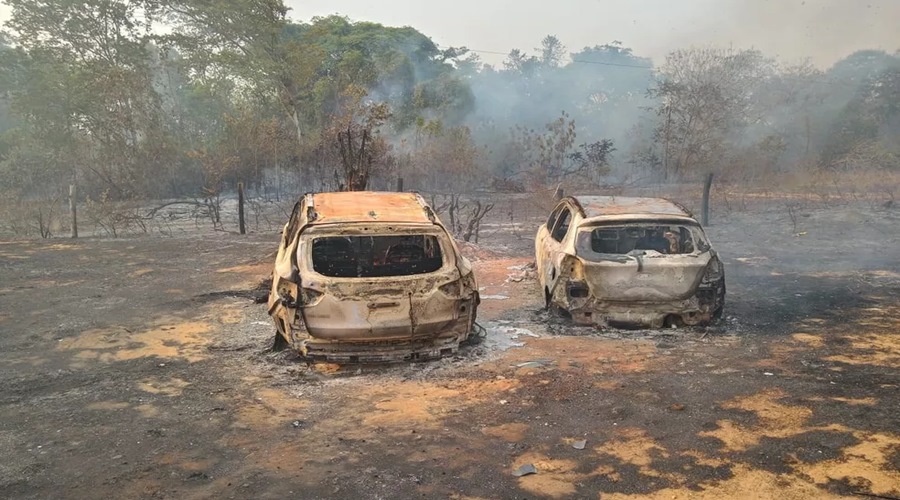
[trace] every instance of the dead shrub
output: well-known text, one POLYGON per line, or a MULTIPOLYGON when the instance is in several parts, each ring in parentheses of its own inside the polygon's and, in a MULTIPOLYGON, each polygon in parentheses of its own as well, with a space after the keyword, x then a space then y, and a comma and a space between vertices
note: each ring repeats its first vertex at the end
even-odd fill
POLYGON ((32 238, 30 237, 51 238, 62 230, 63 223, 61 219, 64 212, 62 195, 47 196, 30 199, 26 199, 14 192, 5 192, 0 197, 3 201, 0 205, 0 234, 7 234, 15 237, 32 238))
POLYGON ((85 200, 83 213, 86 219, 112 237, 117 237, 121 234, 137 230, 146 233, 147 227, 138 207, 130 202, 118 202, 110 199, 109 189, 101 193, 96 200, 88 196, 85 200))

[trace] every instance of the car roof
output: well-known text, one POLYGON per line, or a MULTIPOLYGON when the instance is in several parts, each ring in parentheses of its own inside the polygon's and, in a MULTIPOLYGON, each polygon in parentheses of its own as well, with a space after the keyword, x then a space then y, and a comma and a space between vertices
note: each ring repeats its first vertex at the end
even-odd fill
POLYGON ((633 216, 637 218, 656 217, 672 217, 670 216, 693 218, 693 216, 686 208, 675 202, 662 198, 638 197, 606 196, 575 196, 571 199, 582 209, 586 218, 622 218, 619 216, 633 216))
POLYGON ((309 225, 338 223, 371 222, 414 223, 433 224, 433 214, 425 201, 416 193, 408 193, 360 191, 356 192, 337 192, 317 193, 308 195, 308 204, 316 216, 310 218, 309 225))

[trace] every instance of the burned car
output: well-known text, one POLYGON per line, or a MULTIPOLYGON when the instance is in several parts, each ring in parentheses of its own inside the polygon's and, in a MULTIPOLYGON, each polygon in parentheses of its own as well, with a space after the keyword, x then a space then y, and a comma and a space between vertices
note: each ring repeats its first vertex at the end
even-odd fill
POLYGON ((293 347, 308 359, 341 362, 361 362, 430 359, 453 353, 473 334, 479 297, 471 265, 460 253, 455 241, 422 197, 413 193, 359 192, 307 194, 296 204, 283 232, 276 260, 268 308, 277 329, 276 344, 293 347))
POLYGON ((723 264, 697 220, 683 206, 664 199, 599 196, 563 197, 536 235, 535 246, 538 277, 548 308, 570 317, 579 325, 653 327, 708 324, 722 315, 726 288, 723 264))

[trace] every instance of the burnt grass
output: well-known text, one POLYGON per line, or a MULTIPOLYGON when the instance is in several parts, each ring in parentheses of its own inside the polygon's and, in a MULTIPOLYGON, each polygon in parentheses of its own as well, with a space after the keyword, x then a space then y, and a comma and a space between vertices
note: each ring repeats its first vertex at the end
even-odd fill
MULTIPOLYGON (((489 498, 599 497, 618 493, 643 498, 670 488, 691 496, 737 481, 748 468, 773 481, 792 498, 823 494, 900 496, 900 483, 887 488, 879 475, 900 469, 900 446, 885 448, 883 462, 854 474, 815 479, 805 470, 849 460, 847 452, 868 435, 900 435, 900 377, 896 328, 867 326, 872 316, 897 326, 900 294, 900 211, 862 206, 808 206, 797 231, 778 204, 718 216, 707 230, 725 262, 728 291, 725 319, 713 327, 660 332, 578 329, 543 313, 532 281, 510 287, 522 299, 495 317, 539 332, 549 350, 533 353, 554 363, 524 370, 506 359, 517 351, 493 352, 482 343, 442 361, 398 366, 328 368, 307 365, 288 352, 271 352, 272 330, 260 298, 265 296, 268 257, 278 244, 275 232, 241 236, 217 233, 190 236, 2 242, 0 250, 0 498, 443 498, 453 495, 489 498), (603 366, 565 344, 567 335, 581 349, 650 349, 636 370, 615 361, 603 366), (755 406, 731 403, 774 390, 773 403, 804 416, 767 419, 755 406), (394 387, 413 392, 397 410, 399 422, 367 421, 390 404, 394 387), (745 446, 731 448, 719 437, 724 420, 756 437, 745 446), (856 336, 873 330, 894 342, 861 349, 856 336), (520 425, 522 435, 503 438, 485 431, 506 424, 520 425), (510 473, 523 461, 537 463, 538 474, 524 479, 510 473), (517 384, 516 392, 477 392, 510 380, 517 384), (428 391, 460 387, 458 395, 430 396, 428 391), (796 342, 793 333, 816 335, 819 343, 796 342), (566 439, 587 439, 586 449, 577 451, 566 439), (199 335, 177 336, 199 323, 199 335), (427 419, 414 408, 424 400, 427 419)), ((498 230, 481 246, 505 248, 509 256, 530 256, 522 240, 498 230)))

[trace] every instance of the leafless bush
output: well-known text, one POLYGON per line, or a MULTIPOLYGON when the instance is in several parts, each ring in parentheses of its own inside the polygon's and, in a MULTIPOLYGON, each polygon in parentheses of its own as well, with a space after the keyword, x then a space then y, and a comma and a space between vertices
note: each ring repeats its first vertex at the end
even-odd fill
POLYGON ((473 239, 476 244, 479 240, 482 220, 496 207, 494 203, 483 203, 479 200, 464 201, 461 194, 431 194, 431 207, 438 215, 446 213, 448 217, 447 224, 449 230, 457 237, 468 243, 473 239))
POLYGON ((474 242, 478 244, 482 220, 484 219, 486 215, 494 209, 495 205, 494 203, 487 203, 483 205, 479 200, 475 200, 474 205, 468 215, 464 232, 461 234, 464 241, 469 242, 474 235, 474 242))
POLYGON ((29 200, 24 200, 18 197, 13 193, 5 193, 3 197, 4 201, 0 207, 0 232, 17 237, 30 237, 51 238, 61 225, 59 218, 62 211, 61 203, 62 196, 47 197, 29 200))
POLYGON ((103 230, 108 235, 117 237, 121 234, 137 230, 146 233, 147 229, 144 218, 141 214, 139 207, 130 202, 117 202, 110 199, 109 193, 107 189, 95 200, 90 197, 86 198, 83 212, 87 220, 103 230))
POLYGON ((282 203, 266 200, 262 198, 246 198, 246 204, 248 209, 248 213, 251 215, 255 225, 255 230, 260 231, 262 227, 267 231, 277 230, 282 228, 284 223, 289 219, 292 206, 292 203, 282 203))

